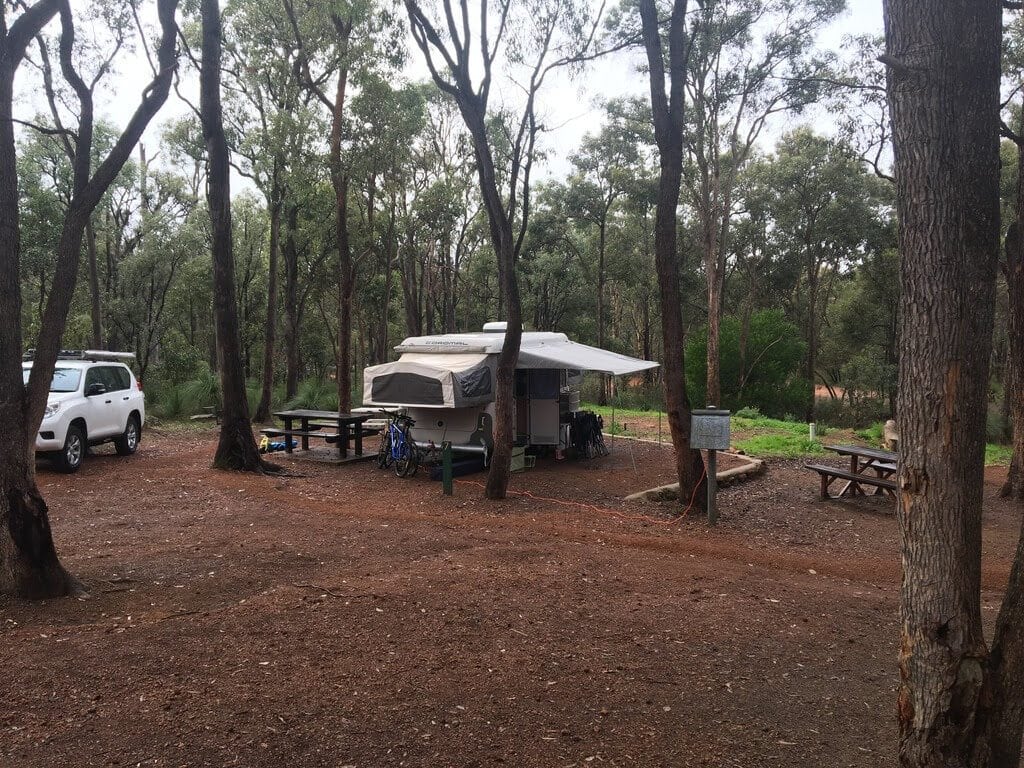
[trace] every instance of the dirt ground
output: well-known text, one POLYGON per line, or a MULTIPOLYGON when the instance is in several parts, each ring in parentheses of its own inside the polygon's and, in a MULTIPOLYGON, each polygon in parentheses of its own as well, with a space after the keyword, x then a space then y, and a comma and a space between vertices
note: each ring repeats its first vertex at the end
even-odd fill
MULTIPOLYGON (((0 657, 6 684, 0 703, 0 767, 49 766, 525 766, 894 766, 894 703, 898 564, 895 520, 885 498, 821 502, 816 477, 797 462, 774 462, 763 476, 721 491, 722 524, 712 531, 699 518, 669 523, 668 506, 620 501, 623 495, 673 479, 668 448, 618 439, 610 457, 576 464, 547 461, 513 479, 514 497, 500 504, 480 499, 479 476, 463 479, 450 499, 428 478, 402 480, 367 463, 337 467, 288 461, 297 477, 242 476, 211 471, 214 433, 148 434, 137 456, 122 460, 103 447, 73 476, 57 475, 41 464, 39 475, 63 563, 90 589, 90 597, 29 604, 0 599, 0 657)), ((1001 469, 987 478, 984 576, 986 616, 993 619, 1017 535, 1017 516, 996 495, 1001 469)))

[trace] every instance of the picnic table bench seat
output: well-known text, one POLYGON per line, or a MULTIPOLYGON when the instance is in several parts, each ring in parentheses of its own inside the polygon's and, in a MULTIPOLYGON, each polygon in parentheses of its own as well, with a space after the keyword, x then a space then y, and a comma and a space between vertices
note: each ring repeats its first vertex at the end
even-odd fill
POLYGON ((264 428, 259 431, 269 437, 281 436, 282 437, 315 437, 322 438, 329 443, 337 441, 340 436, 336 433, 323 432, 321 428, 317 427, 306 430, 299 430, 293 429, 289 430, 281 428, 264 428))
MULTIPOLYGON (((835 498, 829 494, 829 487, 836 479, 848 480, 848 487, 854 487, 862 485, 871 486, 894 494, 898 486, 896 481, 888 477, 872 476, 826 465, 812 464, 805 464, 805 468, 818 472, 821 480, 821 499, 835 498)), ((895 471, 895 467, 891 468, 895 471)))

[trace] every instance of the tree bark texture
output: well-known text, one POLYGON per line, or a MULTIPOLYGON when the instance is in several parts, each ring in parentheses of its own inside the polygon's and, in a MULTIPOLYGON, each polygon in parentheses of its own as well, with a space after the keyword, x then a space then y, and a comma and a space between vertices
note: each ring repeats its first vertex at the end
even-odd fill
POLYGON ((223 129, 220 88, 221 24, 218 0, 201 0, 202 31, 202 55, 200 73, 200 107, 202 128, 208 161, 207 197, 211 220, 213 263, 214 318, 217 335, 217 359, 222 395, 222 422, 214 463, 216 468, 260 472, 264 467, 253 437, 242 365, 235 285, 233 243, 230 200, 229 153, 223 129))
POLYGON ((984 700, 1001 673, 989 669, 981 619, 980 594, 981 523, 987 390, 993 319, 995 273, 999 247, 999 102, 1001 7, 995 0, 885 0, 887 88, 893 127, 901 266, 902 309, 900 327, 898 516, 902 566, 898 712, 900 764, 918 767, 1012 765, 994 757, 985 731, 991 704, 984 700))
POLYGON ((102 308, 99 284, 96 235, 91 219, 86 228, 86 240, 89 270, 90 307, 91 329, 91 344, 93 349, 103 349, 102 332, 102 308))
POLYGON ((1021 228, 1024 223, 1024 141, 1017 144, 1018 166, 1018 177, 1016 193, 1016 221, 1012 224, 1005 243, 1003 268, 1008 290, 1008 337, 1009 351, 1004 386, 1008 389, 1012 435, 1013 452, 1006 482, 1001 490, 1002 496, 1024 501, 1024 240, 1021 236, 1021 228))
POLYGON ((16 150, 12 118, 14 76, 29 42, 56 13, 58 3, 43 1, 34 5, 8 28, 5 22, 0 40, 0 306, 5 307, 6 321, 0 324, 0 415, 8 437, 0 443, 0 592, 28 598, 41 598, 68 594, 75 583, 59 563, 51 534, 46 506, 35 483, 33 454, 25 449, 34 441, 35 430, 30 428, 26 417, 27 399, 21 372, 22 339, 20 273, 20 239, 16 150))
POLYGON ((683 148, 682 144, 684 97, 683 87, 687 55, 685 19, 687 0, 674 0, 668 31, 669 93, 665 89, 665 68, 657 9, 654 0, 641 0, 639 8, 649 72, 655 136, 659 152, 660 170, 655 225, 655 260, 658 274, 663 342, 662 372, 665 392, 666 411, 675 452, 677 477, 680 485, 680 501, 686 505, 691 498, 702 509, 706 504, 705 494, 698 491, 706 483, 703 460, 699 451, 690 448, 690 403, 686 388, 679 256, 677 249, 677 211, 682 173, 683 148))

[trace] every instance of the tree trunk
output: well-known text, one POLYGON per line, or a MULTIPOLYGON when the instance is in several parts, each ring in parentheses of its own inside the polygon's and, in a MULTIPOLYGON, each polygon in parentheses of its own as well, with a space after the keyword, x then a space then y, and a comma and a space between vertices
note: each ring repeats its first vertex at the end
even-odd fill
POLYGON ((258 423, 266 423, 270 418, 270 411, 273 392, 274 362, 277 321, 278 257, 280 246, 280 228, 282 208, 281 192, 277 169, 275 163, 269 205, 270 225, 267 303, 267 313, 265 325, 261 395, 254 419, 258 423))
MULTIPOLYGON (((599 237, 597 279, 597 346, 603 349, 605 345, 605 269, 607 208, 599 224, 599 237)), ((608 402, 608 377, 603 374, 599 374, 599 382, 598 405, 605 406, 608 402)))
POLYGON ((1008 289, 1008 340, 1009 350, 1004 384, 1009 394, 1013 452, 1007 478, 1001 490, 1001 496, 1024 501, 1024 240, 1021 236, 1020 226, 1024 226, 1024 141, 1017 145, 1018 161, 1018 177, 1016 195, 1016 220, 1007 236, 1004 252, 1005 256, 1004 271, 1008 289))
POLYGON ((720 332, 722 308, 722 295, 724 280, 724 270, 720 268, 719 248, 716 221, 708 212, 708 220, 705 224, 705 268, 707 280, 708 324, 706 359, 706 403, 712 405, 721 407, 721 371, 720 332))
POLYGON ((19 31, 28 33, 22 45, 15 39, 13 28, 0 41, 0 303, 8 317, 0 326, 0 423, 5 424, 6 438, 0 444, 0 592, 27 598, 56 597, 74 591, 75 582, 61 565, 57 557, 48 520, 48 510, 35 483, 33 447, 35 432, 25 414, 28 405, 21 370, 22 339, 20 273, 20 240, 16 152, 12 118, 13 80, 27 43, 56 12, 57 2, 41 2, 32 7, 30 20, 34 29, 19 31))
POLYGON ((663 345, 662 373, 665 391, 665 406, 674 448, 681 503, 688 504, 690 499, 702 509, 705 505, 703 459, 699 451, 690 448, 690 404, 686 389, 684 355, 684 334, 681 309, 680 268, 677 247, 677 211, 682 173, 683 91, 687 53, 685 20, 687 0, 674 0, 668 32, 670 91, 666 98, 664 64, 659 21, 654 0, 640 0, 639 7, 649 71, 655 136, 659 151, 660 169, 655 225, 655 260, 659 283, 663 345))
POLYGON ((993 654, 989 659, 983 637, 980 601, 981 523, 987 390, 993 319, 995 269, 999 250, 999 111, 1001 8, 996 0, 886 0, 885 13, 889 105, 892 116, 901 261, 900 360, 898 422, 899 435, 898 512, 902 559, 900 681, 898 698, 899 758, 902 766, 1017 766, 1021 743, 1021 555, 1019 551, 998 623, 993 654))
POLYGON ((103 349, 102 332, 102 313, 97 258, 96 234, 90 217, 86 227, 86 238, 89 272, 91 334, 91 345, 93 349, 103 349))
MULTIPOLYGON (((337 356, 336 369, 339 413, 345 413, 351 409, 351 331, 352 316, 351 303, 355 279, 348 228, 348 201, 349 179, 347 171, 342 166, 341 147, 348 74, 347 66, 342 65, 339 73, 333 105, 330 147, 330 166, 332 186, 335 194, 335 227, 338 251, 337 278, 339 287, 337 356)), ((353 23, 332 14, 332 22, 339 37, 339 48, 344 62, 347 52, 353 23)))
POLYGON ((123 166, 150 121, 167 98, 174 66, 177 0, 159 0, 158 11, 162 33, 157 53, 159 68, 123 132, 92 174, 93 126, 92 93, 73 68, 74 26, 69 2, 43 0, 26 9, 5 33, 0 44, 0 295, 1 305, 11 312, 0 334, 0 414, 14 439, 0 442, 0 591, 33 597, 61 596, 75 589, 75 583, 58 564, 45 507, 34 480, 34 438, 43 414, 75 286, 84 233, 92 213, 123 166), (22 386, 19 265, 20 253, 15 145, 11 124, 14 75, 29 42, 58 10, 61 18, 62 70, 79 100, 79 121, 75 154, 72 160, 72 196, 61 229, 53 284, 46 301, 28 385, 22 386))
POLYGON ((213 264, 214 321, 217 334, 217 358, 222 397, 222 424, 213 464, 216 468, 259 472, 265 468, 253 437, 242 366, 235 286, 232 222, 231 224, 229 153, 223 129, 220 91, 221 25, 218 0, 202 0, 202 56, 200 74, 201 122, 208 160, 207 198, 211 221, 213 264))
POLYGON ((286 231, 283 251, 285 266, 285 342, 286 368, 286 401, 295 397, 297 390, 299 367, 299 337, 300 323, 298 293, 298 251, 295 240, 298 223, 298 206, 289 203, 286 208, 286 231))

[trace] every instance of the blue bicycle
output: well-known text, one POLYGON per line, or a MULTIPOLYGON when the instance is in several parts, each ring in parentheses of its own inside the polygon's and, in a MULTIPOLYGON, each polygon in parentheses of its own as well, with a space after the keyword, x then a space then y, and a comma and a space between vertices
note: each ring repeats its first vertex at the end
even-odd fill
POLYGON ((384 469, 394 464, 396 475, 400 477, 411 477, 415 475, 418 469, 419 461, 418 451, 411 435, 411 427, 415 424, 414 420, 404 415, 396 413, 388 413, 391 419, 387 427, 383 432, 377 458, 378 467, 384 469))

